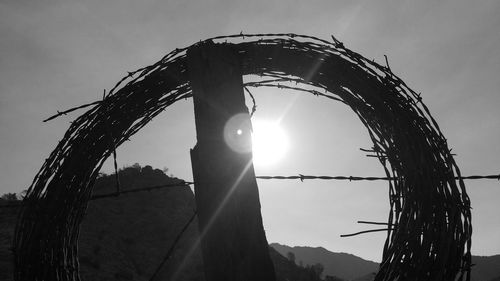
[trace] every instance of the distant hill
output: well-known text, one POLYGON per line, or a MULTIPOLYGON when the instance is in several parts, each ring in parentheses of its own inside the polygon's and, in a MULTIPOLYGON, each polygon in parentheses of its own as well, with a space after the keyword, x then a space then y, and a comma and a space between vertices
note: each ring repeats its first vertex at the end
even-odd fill
MULTIPOLYGON (((289 252, 294 253, 297 261, 301 261, 305 264, 313 264, 320 263, 324 265, 324 273, 328 275, 335 275, 346 280, 359 281, 368 281, 373 280, 374 273, 378 271, 378 263, 372 262, 350 254, 342 253, 337 253, 331 252, 321 247, 293 247, 274 243, 269 244, 284 256, 289 252)), ((472 268, 472 272, 471 281, 500 281, 500 255, 492 256, 472 256, 472 263, 475 264, 472 268)))
MULTIPOLYGON (((195 206, 193 194, 190 188, 185 186, 178 186, 143 192, 125 194, 118 196, 90 201, 86 215, 82 223, 79 243, 81 272, 82 280, 149 280, 177 235, 194 212, 195 206)), ((198 247, 193 250, 191 255, 187 257, 191 245, 195 245, 198 236, 197 225, 193 224, 181 239, 175 252, 159 273, 156 280, 203 280, 201 256, 198 247)), ((123 169, 119 173, 121 190, 125 191, 134 188, 180 183, 180 180, 168 177, 161 170, 146 166, 142 168, 137 165, 123 169)), ((94 194, 103 194, 115 192, 115 175, 102 176, 96 181, 94 194)))
POLYGON ((500 281, 500 255, 496 255, 492 256, 472 256, 472 264, 474 264, 472 268, 472 280, 475 281, 483 281, 481 280, 490 281, 500 281))
POLYGON ((371 261, 365 260, 352 254, 331 252, 321 247, 311 248, 313 247, 290 247, 285 245, 281 245, 273 242, 270 246, 277 250, 281 254, 286 256, 288 252, 294 253, 297 262, 301 261, 305 264, 313 264, 320 263, 324 265, 324 274, 329 275, 336 276, 346 280, 352 280, 361 276, 367 275, 378 271, 378 263, 371 261))
MULTIPOLYGON (((11 245, 18 212, 18 207, 10 207, 6 208, 0 208, 0 280, 12 280, 13 273, 11 245)), ((6 200, 0 199, 0 206, 12 203, 6 200)))

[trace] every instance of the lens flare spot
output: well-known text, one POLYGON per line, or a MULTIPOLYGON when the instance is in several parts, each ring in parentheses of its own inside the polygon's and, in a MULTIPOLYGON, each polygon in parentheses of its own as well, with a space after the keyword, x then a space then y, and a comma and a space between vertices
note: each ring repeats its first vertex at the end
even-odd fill
POLYGON ((252 148, 251 143, 251 139, 249 135, 251 131, 251 127, 250 118, 248 114, 241 113, 243 114, 237 114, 230 118, 225 125, 224 130, 224 140, 227 145, 234 151, 240 153, 250 153, 252 148))

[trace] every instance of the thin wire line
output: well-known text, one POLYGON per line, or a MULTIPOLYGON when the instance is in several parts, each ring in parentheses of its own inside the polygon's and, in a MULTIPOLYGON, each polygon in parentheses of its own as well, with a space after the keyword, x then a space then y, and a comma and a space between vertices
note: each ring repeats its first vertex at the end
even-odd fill
POLYGON ((363 231, 358 232, 350 234, 345 234, 339 236, 341 237, 349 237, 358 235, 368 233, 376 232, 387 231, 391 229, 389 228, 384 228, 382 229, 375 229, 363 231))
MULTIPOLYGON (((300 180, 302 181, 311 179, 330 180, 339 180, 360 181, 370 181, 383 180, 385 181, 399 179, 394 177, 371 177, 349 176, 322 176, 304 175, 300 174, 297 176, 256 176, 256 179, 273 180, 300 180)), ((462 177, 457 176, 452 179, 458 180, 461 179, 463 180, 466 179, 495 179, 500 180, 500 174, 498 175, 483 175, 461 176, 462 177)))
MULTIPOLYGON (((371 177, 349 176, 322 176, 304 175, 300 174, 296 176, 283 176, 279 175, 271 176, 256 176, 255 179, 266 180, 298 180, 302 181, 307 180, 337 180, 360 181, 388 181, 398 179, 394 177, 371 177)), ((147 191, 169 187, 183 187, 195 184, 194 182, 183 181, 178 183, 161 185, 137 188, 106 194, 93 195, 89 200, 94 200, 112 197, 117 197, 123 194, 140 192, 147 191)), ((498 175, 478 175, 454 177, 455 181, 461 179, 464 180, 493 179, 500 180, 500 174, 498 175)), ((22 201, 0 205, 0 208, 14 207, 22 205, 22 201)))
POLYGON ((90 198, 90 200, 102 199, 103 198, 116 197, 122 194, 133 193, 135 193, 145 191, 149 191, 157 189, 160 189, 168 187, 185 187, 194 184, 193 182, 187 182, 183 181, 183 182, 171 184, 160 185, 145 187, 136 188, 127 190, 123 190, 123 191, 105 194, 95 195, 90 198))
POLYGON ((196 210, 194 212, 189 220, 184 226, 180 232, 179 232, 174 241, 167 252, 165 256, 161 262, 158 266, 153 274, 149 280, 150 281, 152 281, 157 275, 166 262, 169 260, 173 252, 173 251, 185 232, 197 215, 197 214, 196 210))

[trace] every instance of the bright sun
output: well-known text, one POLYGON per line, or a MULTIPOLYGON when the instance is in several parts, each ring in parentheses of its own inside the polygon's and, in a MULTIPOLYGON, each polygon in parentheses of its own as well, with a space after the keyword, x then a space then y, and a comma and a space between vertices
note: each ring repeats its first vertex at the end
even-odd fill
POLYGON ((277 122, 258 120, 253 120, 252 123, 253 130, 252 137, 253 159, 254 164, 257 165, 264 166, 274 164, 284 157, 289 147, 288 139, 285 133, 277 122))

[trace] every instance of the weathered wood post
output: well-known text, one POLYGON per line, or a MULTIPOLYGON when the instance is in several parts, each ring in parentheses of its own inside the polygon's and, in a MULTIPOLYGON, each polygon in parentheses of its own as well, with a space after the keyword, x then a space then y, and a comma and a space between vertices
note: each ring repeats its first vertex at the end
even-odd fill
POLYGON ((193 94, 197 140, 197 144, 191 151, 191 156, 195 188, 195 193, 201 238, 202 254, 204 261, 206 281, 275 281, 274 268, 270 258, 261 216, 258 190, 253 167, 251 150, 234 151, 224 140, 229 140, 234 145, 244 147, 250 145, 250 118, 245 104, 240 63, 236 53, 229 44, 215 44, 211 42, 192 47, 187 51, 188 67, 193 94), (231 119, 235 114, 240 117, 231 119), (234 124, 227 127, 228 122, 234 124))

